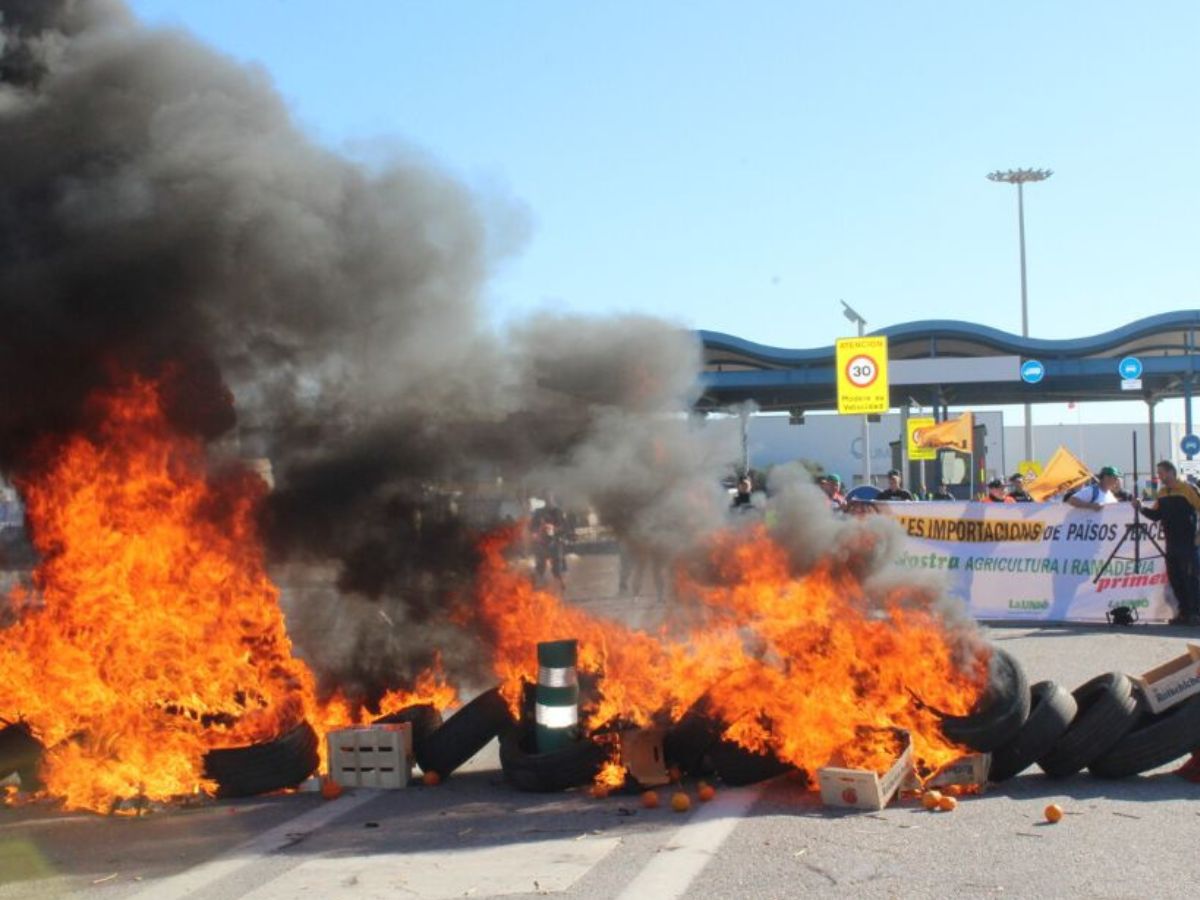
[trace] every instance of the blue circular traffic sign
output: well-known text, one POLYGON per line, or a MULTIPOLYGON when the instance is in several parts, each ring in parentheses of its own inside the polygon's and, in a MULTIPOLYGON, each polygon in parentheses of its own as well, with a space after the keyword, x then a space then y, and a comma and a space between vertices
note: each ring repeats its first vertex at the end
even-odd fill
POLYGON ((1195 434, 1187 434, 1181 441, 1180 445, 1182 452, 1190 457, 1200 454, 1200 437, 1195 434))
POLYGON ((1139 379, 1143 372, 1143 364, 1137 357, 1131 356, 1127 356, 1121 360, 1118 367, 1119 373, 1123 379, 1130 380, 1139 379))
POLYGON ((1035 384, 1039 382, 1044 378, 1045 372, 1045 367, 1040 361, 1031 359, 1026 361, 1021 365, 1020 374, 1023 381, 1030 384, 1035 384))

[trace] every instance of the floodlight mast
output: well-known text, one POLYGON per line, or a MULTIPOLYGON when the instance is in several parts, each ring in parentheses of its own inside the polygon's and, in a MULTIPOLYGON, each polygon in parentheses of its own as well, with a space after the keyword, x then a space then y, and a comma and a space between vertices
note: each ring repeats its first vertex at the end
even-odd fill
MULTIPOLYGON (((988 174, 987 178, 993 182, 1017 185, 1018 199, 1019 247, 1021 298, 1022 337, 1029 337, 1025 237, 1023 202, 1023 184, 1043 181, 1051 177, 1054 171, 1047 169, 1016 169, 1004 171, 995 171, 988 174)), ((1025 459, 1032 460, 1034 451, 1031 417, 1031 404, 1025 403, 1024 408, 1025 431, 1024 429, 1025 459)))

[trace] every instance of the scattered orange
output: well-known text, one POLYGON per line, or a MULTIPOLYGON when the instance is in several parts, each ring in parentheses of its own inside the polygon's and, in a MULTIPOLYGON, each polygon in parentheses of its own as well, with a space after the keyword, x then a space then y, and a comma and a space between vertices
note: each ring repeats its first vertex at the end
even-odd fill
POLYGON ((671 782, 679 782, 682 777, 682 771, 676 766, 671 766, 668 770, 668 776, 671 782))
POLYGON ((595 799, 604 799, 609 796, 610 790, 607 785, 599 784, 593 784, 590 789, 590 794, 595 799))
POLYGON ((320 788, 320 792, 322 797, 327 800, 334 800, 341 796, 343 792, 343 787, 331 778, 327 776, 321 777, 320 788))
POLYGON ((659 796, 657 792, 652 790, 647 790, 641 794, 641 801, 643 808, 652 809, 659 807, 659 796))
POLYGON ((958 803, 955 797, 946 795, 944 795, 937 801, 937 809, 940 811, 954 811, 957 807, 958 803))
POLYGON ((671 804, 673 809, 677 812, 685 812, 689 810, 691 804, 690 799, 686 793, 682 792, 677 792, 672 797, 671 804))
POLYGON ((922 795, 921 802, 923 807, 928 810, 932 810, 937 808, 943 796, 938 790, 931 790, 926 792, 922 795))
POLYGON ((1046 806, 1044 812, 1046 821, 1050 823, 1057 823, 1063 818, 1064 810, 1060 805, 1052 803, 1046 806))
POLYGON ((438 786, 441 782, 441 775, 436 771, 431 770, 423 774, 422 783, 427 786, 438 786))
POLYGON ((701 782, 698 787, 697 794, 699 799, 703 802, 707 802, 711 800, 715 797, 716 793, 715 789, 710 785, 704 782, 701 782))

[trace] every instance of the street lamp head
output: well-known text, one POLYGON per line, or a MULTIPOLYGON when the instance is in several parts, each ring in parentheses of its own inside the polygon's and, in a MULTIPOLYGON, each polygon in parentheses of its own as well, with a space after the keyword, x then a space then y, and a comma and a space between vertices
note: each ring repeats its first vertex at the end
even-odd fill
POLYGON ((857 324, 866 325, 866 320, 843 300, 839 300, 843 307, 843 315, 850 321, 857 324))
POLYGON ((1047 179, 1053 174, 1053 170, 1043 169, 1018 169, 1003 171, 995 171, 988 174, 987 178, 992 181, 1013 184, 1019 184, 1043 181, 1047 179))

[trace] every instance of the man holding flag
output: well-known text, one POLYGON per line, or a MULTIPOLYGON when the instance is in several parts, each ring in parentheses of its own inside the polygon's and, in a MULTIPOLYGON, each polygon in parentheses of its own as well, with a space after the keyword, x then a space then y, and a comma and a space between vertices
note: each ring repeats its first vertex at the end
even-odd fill
POLYGON ((1153 521, 1161 521, 1165 540, 1165 558, 1168 580, 1178 605, 1178 615, 1169 620, 1169 624, 1200 625, 1200 598, 1198 598, 1196 548, 1200 541, 1197 531, 1197 512, 1200 508, 1200 495, 1192 485, 1178 479, 1176 468, 1170 461, 1162 461, 1156 467, 1161 486, 1154 507, 1142 507, 1139 500, 1133 501, 1147 518, 1153 521))

